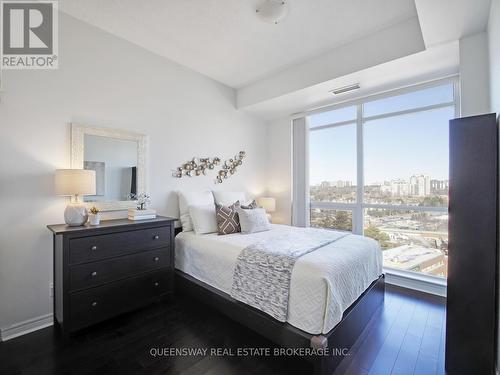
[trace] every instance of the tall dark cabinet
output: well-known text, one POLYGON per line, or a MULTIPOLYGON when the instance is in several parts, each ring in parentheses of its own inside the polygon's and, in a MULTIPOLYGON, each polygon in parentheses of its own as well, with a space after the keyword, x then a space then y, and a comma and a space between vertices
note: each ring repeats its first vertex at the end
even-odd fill
POLYGON ((464 374, 495 374, 497 315, 498 237, 498 147, 498 128, 495 114, 484 115, 450 120, 450 194, 449 217, 449 240, 446 345, 446 370, 449 375, 464 374))

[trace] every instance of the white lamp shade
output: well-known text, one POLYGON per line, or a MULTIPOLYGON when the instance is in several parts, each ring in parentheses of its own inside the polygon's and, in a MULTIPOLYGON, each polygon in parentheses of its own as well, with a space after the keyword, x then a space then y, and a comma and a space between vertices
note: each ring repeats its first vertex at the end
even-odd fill
POLYGON ((276 202, 275 198, 269 197, 262 197, 257 199, 257 204, 266 210, 266 212, 275 212, 276 208, 276 202))
POLYGON ((66 196, 79 195, 95 195, 96 191, 96 176, 94 170, 72 169, 58 169, 55 173, 55 189, 56 195, 66 196))

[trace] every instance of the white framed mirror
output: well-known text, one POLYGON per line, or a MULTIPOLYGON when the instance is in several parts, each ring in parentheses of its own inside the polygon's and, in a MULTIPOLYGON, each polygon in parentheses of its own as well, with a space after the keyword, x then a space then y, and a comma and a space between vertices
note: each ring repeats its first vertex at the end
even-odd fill
POLYGON ((106 128, 95 127, 71 123, 71 168, 96 170, 96 195, 83 197, 88 206, 95 206, 102 211, 112 211, 125 210, 136 206, 135 195, 147 192, 146 182, 147 170, 147 136, 131 132, 106 128))

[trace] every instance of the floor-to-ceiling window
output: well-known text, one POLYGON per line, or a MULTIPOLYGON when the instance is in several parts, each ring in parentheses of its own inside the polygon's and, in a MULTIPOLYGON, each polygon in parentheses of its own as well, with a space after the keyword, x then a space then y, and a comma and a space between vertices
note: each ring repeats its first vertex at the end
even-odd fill
POLYGON ((383 250, 384 268, 410 271, 443 277, 447 276, 448 235, 448 121, 456 116, 457 109, 456 84, 453 80, 436 83, 381 96, 321 112, 308 115, 309 140, 310 226, 349 231, 371 237, 378 241, 383 250))

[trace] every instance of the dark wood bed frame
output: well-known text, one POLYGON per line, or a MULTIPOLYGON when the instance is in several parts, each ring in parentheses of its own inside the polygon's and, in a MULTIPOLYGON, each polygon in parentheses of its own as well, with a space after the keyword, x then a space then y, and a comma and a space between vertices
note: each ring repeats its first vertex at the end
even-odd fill
POLYGON ((353 345, 376 311, 384 302, 385 287, 384 274, 375 280, 369 287, 344 313, 341 321, 328 333, 319 335, 313 335, 305 332, 287 323, 279 322, 267 314, 261 311, 234 299, 229 295, 176 269, 175 286, 176 292, 193 297, 218 310, 233 320, 251 329, 275 343, 285 348, 305 348, 324 349, 329 348, 330 356, 312 356, 306 358, 313 363, 314 374, 324 375, 333 373, 335 369, 345 357, 346 349, 350 350, 353 345), (331 351, 335 351, 334 356, 331 351))

